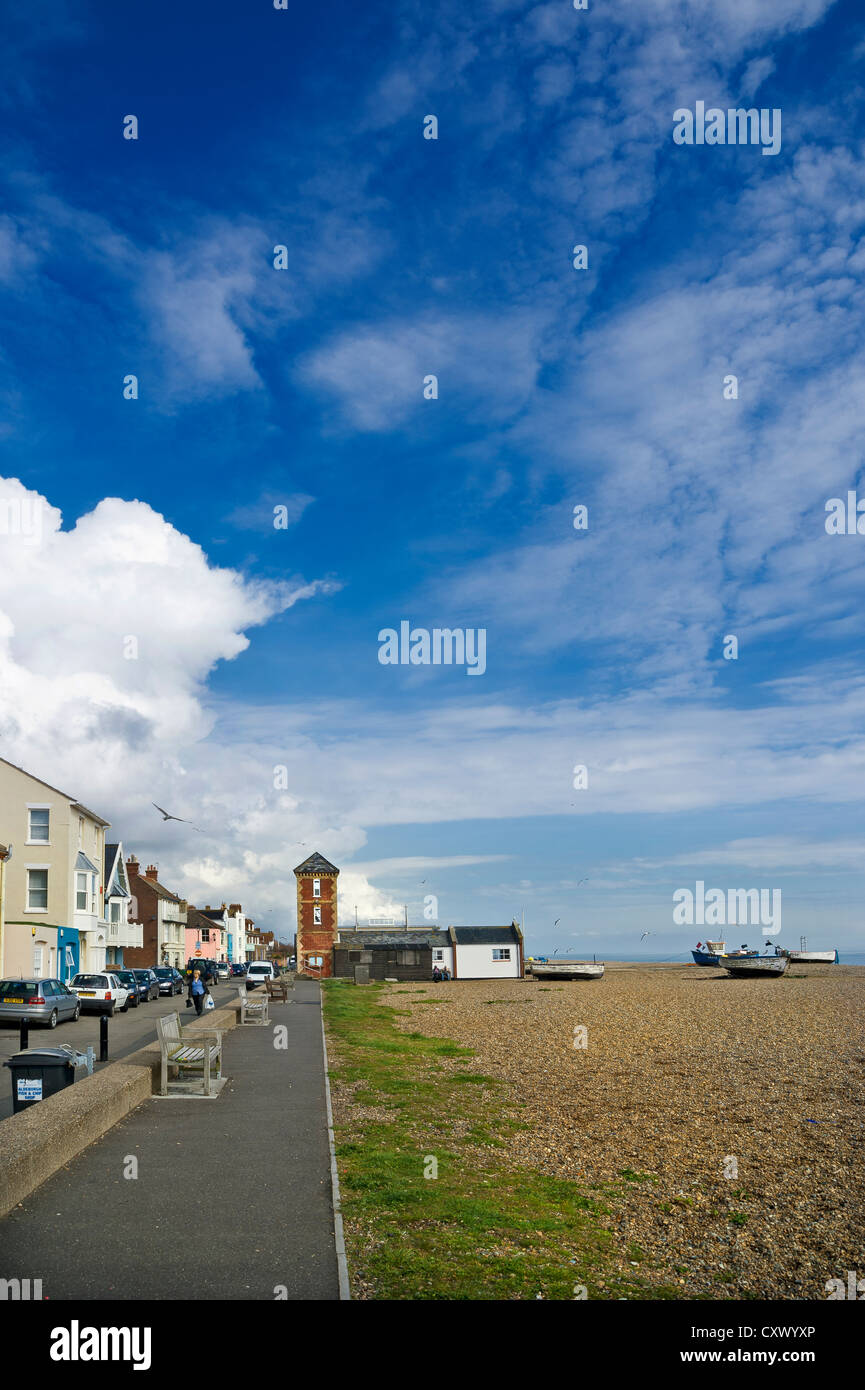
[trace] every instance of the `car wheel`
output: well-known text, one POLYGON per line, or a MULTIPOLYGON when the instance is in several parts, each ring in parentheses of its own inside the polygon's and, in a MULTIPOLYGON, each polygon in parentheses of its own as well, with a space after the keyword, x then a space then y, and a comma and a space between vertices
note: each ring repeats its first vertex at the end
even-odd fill
POLYGON ((58 1020, 58 1013, 56 1007, 52 1012, 48 1020, 48 1027, 52 1029, 56 1028, 58 1020))
POLYGON ((129 1006, 129 1000, 128 995, 126 1000, 120 1011, 124 1014, 128 1012, 129 1006))
POLYGON ((110 1018, 113 1018, 115 1010, 115 1001, 112 1001, 106 1015, 110 1018))
POLYGON ((78 1022, 81 1012, 80 1003, 76 1005, 72 1017, 72 1022, 78 1022))

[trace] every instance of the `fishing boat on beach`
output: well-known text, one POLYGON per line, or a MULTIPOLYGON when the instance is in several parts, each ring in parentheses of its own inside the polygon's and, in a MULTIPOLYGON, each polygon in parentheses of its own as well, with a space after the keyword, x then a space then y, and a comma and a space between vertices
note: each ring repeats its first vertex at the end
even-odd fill
POLYGON ((723 964, 725 959, 753 958, 759 955, 758 949, 751 950, 744 945, 737 950, 727 953, 725 940, 715 941, 707 940, 705 946, 700 942, 691 953, 695 964, 702 966, 718 966, 723 964))
POLYGON ((769 976, 776 977, 784 974, 789 963, 788 957, 780 954, 743 957, 737 958, 727 957, 721 960, 721 964, 730 976, 769 976))
POLYGON ((807 938, 803 935, 800 939, 800 951, 788 951, 784 953, 790 961, 798 964, 839 963, 839 956, 837 948, 825 951, 808 951, 807 946, 807 938))
POLYGON ((605 970, 605 963, 591 962, 581 962, 565 960, 552 960, 530 959, 526 964, 526 970, 536 978, 543 979, 555 978, 560 980, 597 979, 603 977, 605 970))

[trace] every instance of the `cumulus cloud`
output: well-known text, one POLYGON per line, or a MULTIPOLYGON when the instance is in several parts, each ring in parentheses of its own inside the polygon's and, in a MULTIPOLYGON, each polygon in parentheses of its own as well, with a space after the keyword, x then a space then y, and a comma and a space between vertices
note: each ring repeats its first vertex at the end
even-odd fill
POLYGON ((134 768, 141 796, 163 776, 161 769, 181 766, 184 753, 207 735, 215 721, 204 700, 205 682, 217 663, 234 659, 249 646, 246 631, 329 587, 321 582, 261 582, 210 564, 203 550, 145 503, 108 498, 64 531, 60 511, 15 479, 0 480, 0 665, 4 695, 0 726, 4 746, 35 771, 60 764, 69 780, 87 779, 95 795, 111 798, 116 794, 119 767, 134 768))

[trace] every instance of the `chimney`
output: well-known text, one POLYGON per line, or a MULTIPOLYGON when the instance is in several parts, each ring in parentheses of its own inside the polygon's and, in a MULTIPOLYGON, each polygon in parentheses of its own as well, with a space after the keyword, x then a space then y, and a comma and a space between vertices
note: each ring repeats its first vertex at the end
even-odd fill
POLYGON ((156 882, 158 879, 158 868, 154 865, 148 865, 144 876, 149 880, 156 882))
POLYGON ((208 912, 211 910, 211 907, 208 903, 205 908, 205 911, 208 912))
POLYGON ((129 872, 133 875, 137 875, 139 870, 139 862, 135 856, 131 854, 126 856, 126 865, 129 872))

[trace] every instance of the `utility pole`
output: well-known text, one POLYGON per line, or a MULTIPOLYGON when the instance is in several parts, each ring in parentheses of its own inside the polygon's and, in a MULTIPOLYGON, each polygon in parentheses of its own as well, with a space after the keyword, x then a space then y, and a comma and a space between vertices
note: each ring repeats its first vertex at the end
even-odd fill
POLYGON ((408 924, 407 905, 404 905, 404 916, 405 930, 408 931, 408 924))

